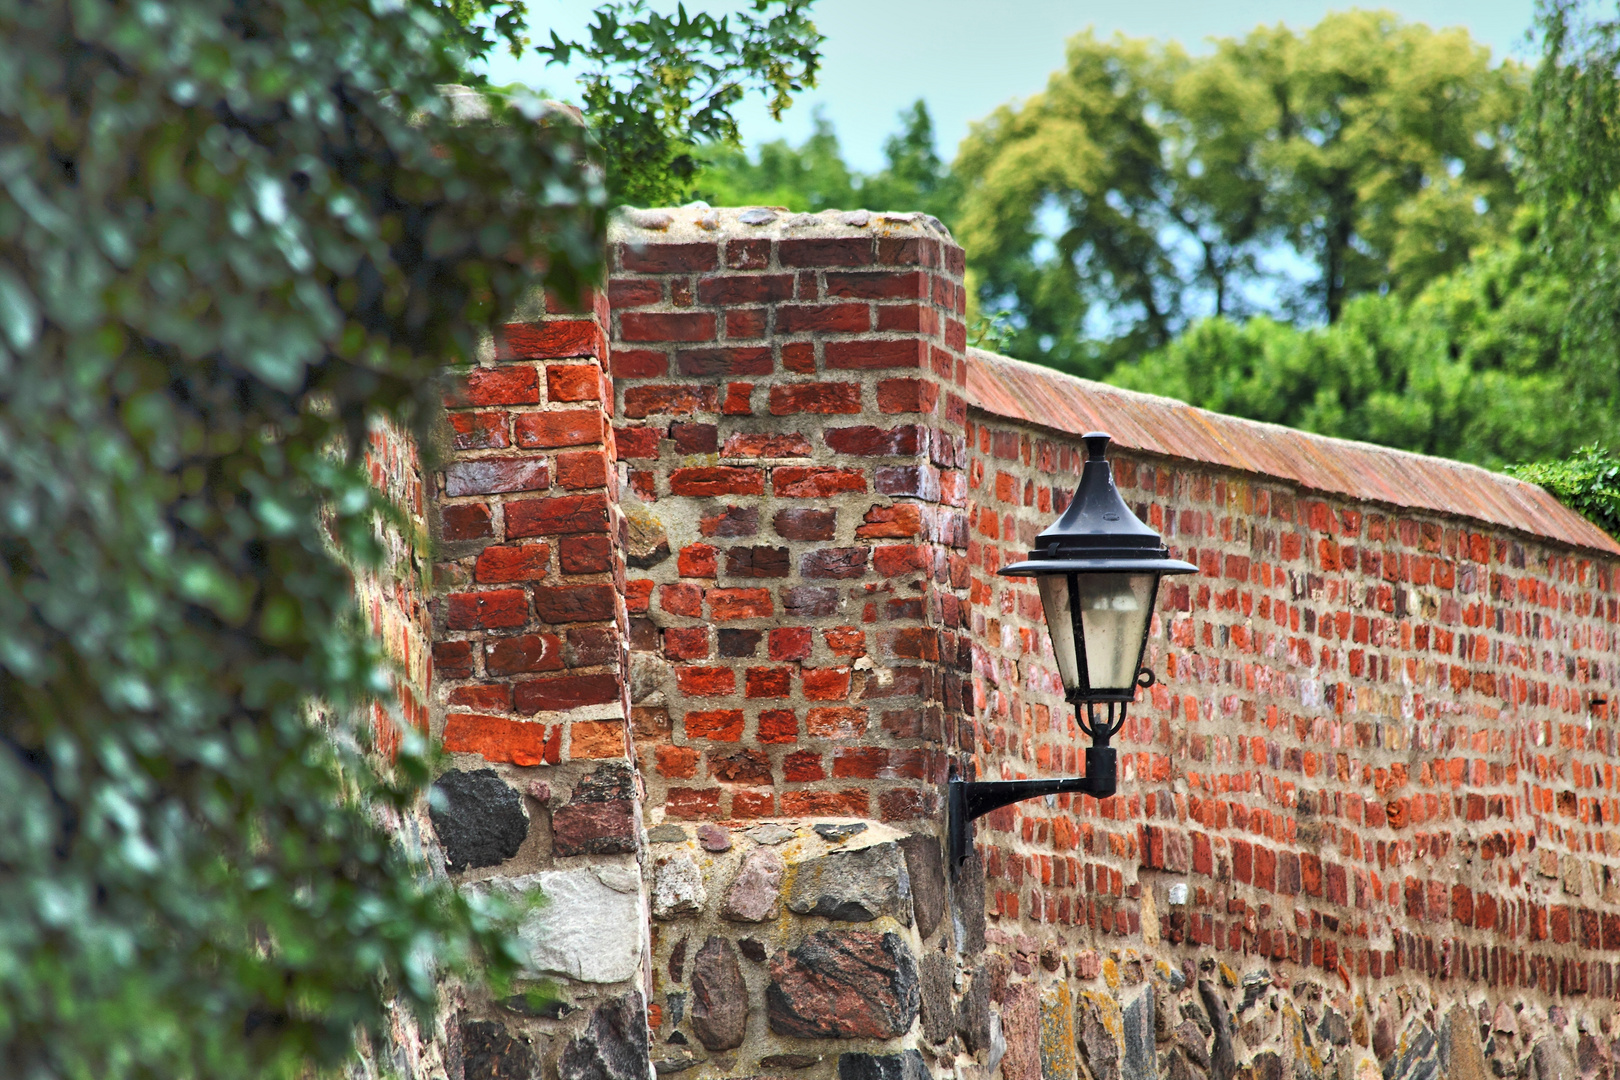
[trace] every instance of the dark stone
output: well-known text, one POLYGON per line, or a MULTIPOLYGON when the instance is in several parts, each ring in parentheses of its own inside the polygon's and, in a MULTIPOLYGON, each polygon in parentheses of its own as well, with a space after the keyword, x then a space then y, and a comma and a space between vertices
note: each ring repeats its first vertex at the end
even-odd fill
POLYGON ((1237 1070, 1231 1034, 1231 1018, 1226 1006, 1208 980, 1198 980, 1198 991, 1213 1032, 1213 1040, 1210 1052, 1210 1073, 1213 1080, 1231 1080, 1237 1070))
POLYGON ((867 830, 867 825, 863 823, 844 823, 840 824, 824 823, 813 826, 815 832, 831 844, 841 842, 867 830))
POLYGON ((632 991, 622 996, 607 1000, 595 1009, 584 1031, 566 1045, 557 1062, 558 1080, 646 1080, 650 1053, 645 1006, 639 992, 632 991))
POLYGON ((684 992, 672 992, 666 994, 667 1012, 667 1018, 671 1028, 681 1023, 685 1014, 685 1007, 688 995, 684 992))
POLYGON ((701 1059, 685 1051, 681 1051, 666 1057, 654 1060, 653 1067, 656 1073, 660 1076, 676 1074, 687 1070, 700 1063, 701 1059))
POLYGON ((921 967, 920 988, 922 1025, 925 1037, 932 1044, 942 1043, 949 1038, 955 1025, 951 999, 953 987, 953 965, 943 953, 933 950, 924 957, 921 967))
POLYGON ((1189 1062, 1206 1071, 1211 1067, 1211 1061, 1204 1035, 1196 1025, 1190 1021, 1184 1021, 1174 1029, 1174 1037, 1177 1044, 1184 1052, 1189 1062))
POLYGON ((571 803, 555 810, 552 815, 555 855, 562 856, 590 854, 633 853, 636 848, 636 825, 634 803, 628 799, 610 802, 571 803))
POLYGON ((958 925, 962 928, 963 940, 957 943, 958 949, 968 958, 976 957, 985 950, 985 876, 982 856, 975 850, 962 865, 957 874, 953 891, 958 925))
POLYGON ((737 944, 739 949, 746 958, 755 962, 762 962, 766 959, 767 953, 765 945, 752 937, 746 937, 739 940, 737 944))
POLYGON ((760 1060, 760 1065, 765 1068, 783 1068, 795 1070, 807 1068, 818 1063, 821 1059, 819 1055, 801 1054, 791 1054, 768 1055, 760 1060))
POLYGON ((778 952, 770 964, 771 981, 765 993, 770 1030, 778 1034, 806 1038, 894 1038, 907 1032, 917 1016, 920 1000, 916 963, 900 937, 893 933, 825 930, 811 934, 792 952, 778 952))
POLYGON ((577 783, 570 801, 574 803, 591 802, 608 802, 634 799, 636 795, 632 770, 624 763, 610 763, 603 765, 584 777, 577 783))
POLYGON ((913 911, 920 939, 926 941, 933 933, 944 914, 946 890, 945 869, 938 838, 927 834, 912 834, 899 842, 904 854, 912 892, 913 911))
POLYGON ((1149 984, 1123 1011, 1124 1050, 1122 1065, 1122 1080, 1158 1080, 1155 1029, 1155 997, 1153 985, 1149 984))
POLYGON ((528 821, 521 795, 502 780, 492 768, 470 771, 453 771, 445 773, 434 783, 429 805, 430 818, 443 848, 448 869, 455 872, 473 868, 499 865, 517 853, 527 835, 528 821))
POLYGON ((647 834, 649 843, 684 843, 690 838, 685 829, 679 826, 670 824, 663 824, 649 830, 647 834))
MULTIPOLYGON (((1532 1049, 1531 1056, 1533 1080, 1577 1080, 1578 1075, 1574 1061, 1562 1039, 1555 1035, 1544 1038, 1536 1043, 1532 1049)), ((1385 1075, 1387 1080, 1391 1080, 1389 1071, 1386 1066, 1385 1075)))
POLYGON ((674 946, 671 951, 668 968, 670 978, 673 983, 679 984, 685 981, 684 970, 688 940, 684 935, 674 946))
POLYGON ((904 923, 910 924, 909 883, 898 844, 884 843, 852 851, 839 851, 800 863, 797 867, 787 905, 793 913, 816 915, 839 921, 862 922, 872 921, 883 915, 893 915, 904 923))
POLYGON ((1372 1040, 1372 1047, 1375 1057, 1381 1062, 1388 1062, 1392 1060, 1395 1049, 1395 1036, 1393 1017, 1381 1012, 1375 1022, 1372 1040))
MULTIPOLYGON (((1386 1080, 1435 1080, 1439 1075, 1439 1044, 1435 1032, 1414 1015, 1408 1023, 1406 1030, 1397 1047, 1398 1052, 1383 1061, 1383 1075, 1386 1080)), ((1557 1080, 1576 1080, 1572 1073, 1557 1080)), ((1553 1080, 1550 1076, 1540 1080, 1553 1080)))
POLYGON ((987 1048, 990 1040, 990 977, 982 965, 971 977, 967 991, 963 994, 958 1006, 956 1018, 956 1030, 970 1054, 987 1048))
POLYGON ((1100 1006, 1092 998, 1082 995, 1076 1003, 1075 1025, 1077 1046, 1090 1077, 1094 1080, 1120 1080, 1119 1046, 1107 1025, 1100 1006))
POLYGON ((759 645, 763 637, 763 632, 758 630, 727 629, 719 630, 718 641, 720 658, 746 658, 755 656, 759 645))
POLYGON ((1334 1009, 1327 1008, 1316 1031, 1317 1037, 1336 1046, 1344 1046, 1349 1044, 1351 1036, 1350 1026, 1345 1017, 1334 1009))
POLYGON ((840 1055, 838 1065, 838 1080, 931 1080, 920 1052, 911 1048, 901 1054, 877 1055, 861 1053, 845 1053, 840 1055))
POLYGON ((748 1006, 746 986, 740 971, 734 946, 725 938, 710 936, 694 959, 691 983, 692 1001, 691 1012, 692 1028, 699 1041, 710 1051, 728 1050, 740 1046, 744 1036, 748 1006))
POLYGON ((461 1024, 461 1044, 465 1080, 540 1080, 540 1064, 534 1052, 526 1043, 513 1038, 501 1023, 490 1021, 472 1021, 461 1024))
POLYGON ((1166 1056, 1165 1071, 1165 1080, 1201 1080, 1204 1074, 1195 1070, 1193 1066, 1189 1064, 1185 1055, 1178 1051, 1173 1051, 1166 1056))
POLYGON ((1251 1067, 1253 1080, 1282 1080, 1283 1071, 1281 1058, 1274 1051, 1263 1051, 1254 1056, 1251 1067))

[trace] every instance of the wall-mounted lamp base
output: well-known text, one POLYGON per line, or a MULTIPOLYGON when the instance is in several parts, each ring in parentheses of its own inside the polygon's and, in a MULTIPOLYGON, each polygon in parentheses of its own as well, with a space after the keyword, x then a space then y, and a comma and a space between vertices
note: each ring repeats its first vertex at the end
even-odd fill
POLYGON ((1094 746, 1086 750, 1086 772, 1084 776, 1042 780, 978 781, 950 780, 947 793, 948 813, 947 855, 953 877, 966 861, 972 849, 973 821, 984 814, 1019 801, 1052 794, 1073 793, 1088 794, 1100 799, 1115 794, 1117 779, 1117 752, 1110 746, 1094 746))

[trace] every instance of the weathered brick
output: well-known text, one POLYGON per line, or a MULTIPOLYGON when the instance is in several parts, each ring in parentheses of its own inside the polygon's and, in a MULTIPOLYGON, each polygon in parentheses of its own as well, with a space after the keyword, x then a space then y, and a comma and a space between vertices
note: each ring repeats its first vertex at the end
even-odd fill
POLYGON ((600 400, 602 381, 599 369, 593 364, 553 365, 547 367, 547 400, 554 403, 563 402, 572 403, 600 400))
POLYGON ((452 429, 452 446, 457 451, 506 448, 509 444, 506 413, 498 411, 484 412, 470 412, 459 411, 446 414, 452 429))
POLYGON ((559 541, 559 565, 564 574, 589 574, 610 572, 613 568, 613 546, 610 538, 604 535, 564 536, 559 541))
POLYGON ((705 515, 699 521, 699 532, 706 537, 747 537, 757 534, 759 523, 759 511, 757 507, 742 507, 729 505, 713 514, 705 515))
POLYGON ((604 493, 591 493, 511 502, 505 506, 506 534, 509 539, 546 535, 603 531, 607 524, 607 500, 604 493))
POLYGON ((736 691, 736 672, 730 668, 691 666, 681 666, 674 669, 677 685, 681 693, 688 696, 726 696, 736 691))
POLYGON ((830 540, 835 536, 836 511, 828 509, 788 508, 777 512, 773 519, 773 528, 783 539, 803 541, 830 540))
POLYGON ((890 430, 864 425, 824 430, 823 437, 828 446, 836 452, 858 456, 913 456, 921 452, 925 445, 926 431, 916 425, 900 425, 890 430))
POLYGON ((726 553, 726 575, 732 577, 769 578, 787 577, 791 569, 788 550, 783 547, 759 547, 732 547, 726 553))
POLYGON ((861 817, 869 814, 869 803, 867 793, 859 789, 847 789, 838 791, 808 790, 783 793, 780 800, 782 812, 787 815, 810 816, 844 816, 861 817))
POLYGON ((675 661, 706 659, 709 654, 709 632, 707 627, 675 627, 665 628, 662 633, 663 651, 666 658, 675 661))
POLYGON ((531 364, 516 365, 467 369, 464 374, 453 377, 445 398, 446 407, 537 404, 539 400, 538 370, 531 364))
POLYGON ((748 275, 720 275, 703 279, 698 283, 697 296, 698 302, 705 305, 730 306, 749 304, 768 304, 791 299, 794 291, 794 276, 790 274, 752 274, 748 275))
POLYGON ((659 442, 663 435, 663 431, 656 427, 615 428, 616 460, 639 459, 657 459, 659 455, 659 442))
POLYGON ((839 304, 817 304, 781 305, 776 310, 776 329, 778 333, 787 334, 816 332, 821 333, 855 333, 868 331, 871 325, 870 308, 864 303, 843 303, 839 304))
POLYGON ((700 412, 716 412, 718 404, 718 391, 716 387, 705 385, 639 385, 627 388, 624 393, 624 416, 629 419, 642 419, 654 414, 687 415, 700 412))
POLYGON ((773 492, 779 497, 826 497, 847 492, 864 492, 868 489, 866 475, 861 470, 802 466, 779 466, 771 470, 773 492))
POLYGON ((500 676, 563 670, 564 660, 561 639, 554 634, 530 634, 518 636, 498 638, 484 645, 486 671, 491 675, 500 676))
POLYGON ((774 385, 769 390, 769 410, 772 415, 789 415, 807 413, 827 415, 860 413, 861 407, 861 389, 858 383, 829 382, 774 385))
POLYGON ((445 494, 451 497, 536 490, 541 490, 550 486, 548 463, 542 458, 475 458, 450 462, 445 469, 445 494))
POLYGON ((664 297, 664 283, 656 279, 628 279, 615 277, 609 282, 609 297, 611 309, 624 310, 632 308, 655 305, 662 302, 664 297))
POLYGON ((813 447, 803 435, 798 433, 748 433, 740 432, 728 435, 724 448, 721 452, 723 457, 780 458, 810 457, 813 453, 813 447))
POLYGON ((791 667, 751 667, 746 670, 745 679, 745 696, 750 699, 787 697, 791 693, 792 674, 791 667))
POLYGON ((502 682, 458 686, 451 689, 448 698, 448 704, 457 707, 477 710, 506 712, 511 710, 512 688, 510 684, 502 682))
POLYGON ((849 267, 870 265, 873 260, 873 240, 866 236, 849 237, 785 239, 778 242, 778 261, 784 267, 849 267))
POLYGON ((524 767, 559 763, 561 759, 561 727, 528 721, 518 721, 502 717, 452 712, 447 714, 442 743, 447 751, 478 754, 490 761, 509 763, 524 767))
POLYGON ((865 573, 870 555, 870 549, 862 547, 824 548, 806 552, 800 559, 800 572, 804 577, 845 579, 862 577, 865 573))
POLYGON ((898 368, 923 368, 927 362, 927 343, 921 339, 856 339, 858 340, 829 342, 824 347, 824 355, 827 368, 837 370, 872 370, 898 368))
POLYGON ((605 435, 605 425, 601 413, 594 409, 553 412, 525 413, 517 416, 514 421, 514 430, 517 446, 525 448, 552 448, 603 443, 605 435))
POLYGON ((681 577, 693 577, 714 579, 717 573, 717 550, 710 544, 691 544, 679 551, 677 562, 678 572, 681 577))
POLYGON ((670 788, 666 794, 665 801, 665 816, 676 819, 698 819, 715 816, 718 810, 721 792, 718 788, 706 790, 683 788, 670 788))
POLYGON ((923 379, 900 378, 882 380, 877 386, 877 401, 880 412, 888 414, 907 413, 933 413, 937 404, 939 390, 938 385, 923 379))
POLYGON ((827 296, 877 300, 906 299, 925 299, 928 295, 928 275, 918 270, 878 271, 849 273, 829 272, 824 276, 827 296))
POLYGON ((783 613, 792 618, 818 618, 836 614, 840 604, 837 589, 812 586, 797 586, 782 590, 783 613))
POLYGON ((448 541, 470 540, 493 537, 491 510, 486 503, 445 505, 441 509, 441 536, 448 541))
POLYGON ((711 466, 675 469, 670 473, 670 489, 672 494, 687 496, 753 495, 764 494, 764 473, 761 469, 729 466, 711 466))
POLYGON ((805 697, 809 700, 845 700, 850 694, 852 683, 852 669, 845 667, 815 669, 806 668, 801 673, 802 686, 805 697))
POLYGON ((606 353, 605 339, 600 327, 590 319, 568 320, 551 319, 541 323, 518 323, 506 325, 496 339, 497 357, 502 360, 589 357, 599 358, 606 353))
POLYGON ((743 711, 734 709, 720 710, 705 710, 688 711, 684 717, 683 724, 686 737, 696 739, 708 739, 713 741, 734 742, 741 740, 745 722, 743 711))
POLYGON ((485 548, 478 556, 474 570, 474 579, 481 584, 495 584, 544 578, 549 562, 549 547, 543 543, 506 546, 494 545, 485 548))
POLYGON ((619 701, 621 695, 619 677, 614 673, 565 675, 524 680, 514 685, 515 710, 526 715, 542 711, 565 711, 576 708, 619 701))
POLYGON ((459 679, 473 677, 474 671, 473 642, 463 641, 443 641, 435 642, 432 648, 433 676, 442 679, 459 679))
POLYGON ((579 586, 537 587, 534 591, 535 610, 541 619, 552 624, 613 619, 617 597, 617 591, 610 585, 583 585, 579 586))
POLYGON ((771 347, 745 347, 723 347, 695 350, 682 350, 677 353, 678 370, 684 375, 695 377, 724 376, 769 375, 775 370, 771 347))
POLYGON ((461 630, 509 628, 523 625, 529 618, 528 593, 520 589, 506 589, 467 593, 451 593, 446 597, 447 611, 446 623, 450 629, 461 630))
POLYGON ((562 488, 576 490, 604 487, 607 482, 607 456, 598 449, 561 453, 556 456, 556 481, 562 488))
POLYGON ((714 340, 716 331, 714 314, 706 312, 686 312, 666 313, 634 311, 625 313, 619 318, 621 339, 630 342, 692 342, 714 340))
POLYGON ((707 590, 707 599, 711 616, 716 619, 725 620, 770 617, 773 613, 773 603, 769 590, 760 588, 712 588, 707 590))
POLYGON ((683 454, 709 454, 716 453, 718 449, 718 435, 717 426, 712 424, 686 423, 678 422, 671 425, 670 436, 674 441, 677 452, 683 454))
POLYGON ((856 528, 855 535, 859 538, 909 538, 922 534, 922 522, 921 505, 914 503, 898 503, 888 506, 874 506, 864 515, 863 524, 856 528))
POLYGON ((644 273, 701 272, 715 269, 718 264, 718 246, 712 242, 698 243, 651 243, 643 245, 621 244, 617 247, 618 264, 626 271, 644 273))

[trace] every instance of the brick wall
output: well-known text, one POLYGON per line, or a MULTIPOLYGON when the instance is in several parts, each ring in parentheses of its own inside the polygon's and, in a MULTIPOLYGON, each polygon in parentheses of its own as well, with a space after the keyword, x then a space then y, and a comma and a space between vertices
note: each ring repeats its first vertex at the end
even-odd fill
POLYGON ((550 896, 528 928, 532 975, 555 980, 564 1001, 539 1013, 516 1002, 466 1002, 464 1077, 659 1075, 1154 1080, 1470 1076, 1607 1077, 1620 936, 1620 840, 1614 839, 1614 704, 1620 689, 1620 547, 1537 490, 1476 469, 1234 421, 965 349, 962 251, 924 216, 688 209, 628 212, 610 236, 611 278, 587 314, 532 315, 448 398, 449 448, 431 487, 438 551, 432 712, 452 757, 434 822, 455 878, 470 888, 550 896), (945 778, 1070 775, 1086 746, 1063 702, 1033 587, 994 576, 1061 510, 1078 477, 1082 431, 1113 431, 1124 497, 1202 572, 1163 589, 1148 656, 1160 679, 1120 735, 1120 795, 1029 801, 981 820, 974 859, 955 881, 941 861, 945 778))

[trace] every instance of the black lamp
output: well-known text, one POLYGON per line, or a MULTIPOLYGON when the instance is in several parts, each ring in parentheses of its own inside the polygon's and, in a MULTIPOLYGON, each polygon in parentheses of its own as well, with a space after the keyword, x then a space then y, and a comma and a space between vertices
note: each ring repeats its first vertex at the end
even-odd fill
POLYGON ((949 851, 953 869, 966 859, 971 842, 971 821, 991 810, 1032 797, 1073 791, 1106 799, 1117 790, 1117 753, 1108 743, 1124 724, 1127 707, 1139 689, 1153 685, 1155 675, 1141 664, 1161 576, 1197 572, 1195 565, 1171 558, 1160 536, 1134 515, 1118 494, 1105 454, 1112 437, 1098 432, 1083 436, 1087 457, 1075 496, 1061 517, 1038 536, 1037 546, 1024 561, 1001 568, 1001 576, 1036 578, 1066 699, 1075 705, 1080 728, 1094 741, 1086 752, 1086 775, 1059 779, 1011 781, 951 781, 949 787, 949 851))

